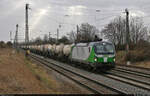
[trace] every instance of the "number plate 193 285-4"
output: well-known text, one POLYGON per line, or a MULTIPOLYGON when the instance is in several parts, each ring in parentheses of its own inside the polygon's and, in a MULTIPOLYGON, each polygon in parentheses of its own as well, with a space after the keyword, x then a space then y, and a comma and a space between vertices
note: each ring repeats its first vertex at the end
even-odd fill
POLYGON ((107 62, 107 57, 104 57, 104 62, 107 62))

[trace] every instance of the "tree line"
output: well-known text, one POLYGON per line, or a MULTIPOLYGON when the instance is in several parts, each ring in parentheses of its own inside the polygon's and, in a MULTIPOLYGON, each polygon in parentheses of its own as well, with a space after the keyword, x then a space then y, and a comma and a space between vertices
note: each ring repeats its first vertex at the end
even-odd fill
MULTIPOLYGON (((104 28, 101 32, 103 33, 105 38, 114 43, 117 47, 118 48, 126 48, 124 47, 125 45, 127 40, 126 39, 126 19, 120 16, 121 17, 118 17, 116 18, 107 25, 104 28)), ((143 40, 144 41, 148 41, 149 38, 148 33, 149 31, 147 26, 144 26, 143 20, 141 18, 137 17, 130 17, 129 24, 129 43, 131 46, 136 45, 139 41, 143 40)))
MULTIPOLYGON (((123 17, 119 16, 114 19, 109 23, 100 31, 94 26, 89 24, 90 23, 82 23, 79 27, 77 31, 72 31, 70 32, 68 37, 64 36, 61 38, 57 40, 56 38, 50 37, 49 39, 48 35, 45 35, 44 38, 37 37, 35 40, 30 41, 30 44, 44 44, 48 43, 52 44, 57 43, 55 44, 64 43, 72 43, 86 41, 94 41, 96 35, 100 40, 100 33, 104 34, 103 35, 103 38, 106 39, 111 42, 119 49, 125 49, 125 45, 127 40, 126 39, 126 21, 125 17, 123 17)), ((129 44, 131 47, 135 45, 140 41, 142 40, 147 41, 149 40, 149 38, 148 34, 149 30, 147 26, 144 26, 144 22, 143 22, 142 18, 136 17, 130 17, 129 22, 129 44)))
POLYGON ((0 48, 3 48, 12 47, 12 44, 9 40, 8 42, 0 41, 0 48))

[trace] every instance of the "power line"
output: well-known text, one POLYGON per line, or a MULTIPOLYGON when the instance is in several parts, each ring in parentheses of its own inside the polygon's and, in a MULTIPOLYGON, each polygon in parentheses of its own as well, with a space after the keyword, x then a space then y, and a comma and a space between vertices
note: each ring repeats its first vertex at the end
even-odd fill
POLYGON ((104 17, 96 20, 100 21, 98 20, 104 20, 110 18, 114 16, 120 16, 118 15, 112 15, 110 16, 104 17))
POLYGON ((150 18, 150 15, 145 16, 139 17, 140 18, 150 18))
POLYGON ((144 9, 142 10, 149 9, 150 8, 149 4, 148 6, 145 6, 139 9, 144 9))

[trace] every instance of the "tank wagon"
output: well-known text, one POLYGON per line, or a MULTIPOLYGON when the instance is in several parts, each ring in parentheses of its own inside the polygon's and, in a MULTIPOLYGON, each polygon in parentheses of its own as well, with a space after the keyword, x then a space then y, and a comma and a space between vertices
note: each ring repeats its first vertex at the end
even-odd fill
MULTIPOLYGON (((91 68, 94 69, 98 68, 99 67, 104 68, 102 67, 114 68, 115 66, 115 49, 114 45, 110 42, 102 41, 98 41, 96 42, 80 43, 74 44, 70 44, 66 45, 62 44, 56 45, 57 44, 50 45, 52 44, 38 45, 34 45, 34 47, 32 47, 32 49, 30 49, 31 47, 31 45, 28 46, 29 49, 33 52, 46 57, 60 58, 66 60, 64 61, 77 62, 79 64, 86 65, 91 68)), ((24 46, 23 47, 24 49, 24 46)))

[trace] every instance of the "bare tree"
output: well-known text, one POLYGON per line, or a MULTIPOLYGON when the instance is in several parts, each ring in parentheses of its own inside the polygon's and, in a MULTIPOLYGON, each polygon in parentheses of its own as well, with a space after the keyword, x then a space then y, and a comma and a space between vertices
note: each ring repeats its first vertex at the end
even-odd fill
POLYGON ((47 35, 48 34, 45 34, 43 39, 43 43, 48 43, 49 39, 47 35))
POLYGON ((131 22, 130 23, 130 37, 131 43, 132 41, 135 45, 139 40, 143 39, 141 40, 145 40, 147 38, 147 34, 148 30, 146 26, 143 25, 143 22, 141 18, 132 18, 131 22))
MULTIPOLYGON (((124 45, 126 42, 126 22, 125 18, 121 17, 118 17, 116 18, 107 25, 105 27, 102 31, 102 33, 106 36, 104 37, 110 41, 114 42, 115 45, 124 45)), ((147 27, 144 26, 141 18, 132 18, 132 16, 129 23, 130 29, 129 37, 130 43, 130 44, 132 43, 136 44, 138 41, 142 39, 143 40, 147 38, 147 31, 148 33, 147 27)))
POLYGON ((62 38, 58 40, 60 44, 61 43, 69 43, 69 41, 67 37, 65 36, 62 37, 62 38))
POLYGON ((42 39, 39 37, 38 36, 35 40, 36 45, 37 44, 41 44, 42 43, 42 39))
POLYGON ((73 31, 72 30, 69 34, 69 38, 70 42, 73 42, 71 43, 75 42, 77 38, 77 34, 73 31))
POLYGON ((96 27, 87 23, 83 23, 82 25, 81 23, 80 30, 81 39, 86 41, 90 41, 94 40, 94 38, 97 32, 98 34, 99 30, 97 29, 96 28, 96 27))
POLYGON ((95 35, 99 33, 99 30, 94 26, 87 23, 82 23, 80 27, 79 28, 79 33, 78 34, 75 32, 71 31, 69 37, 70 41, 73 42, 86 41, 93 41, 95 37, 95 35), (78 36, 78 41, 77 38, 77 34, 78 36))

